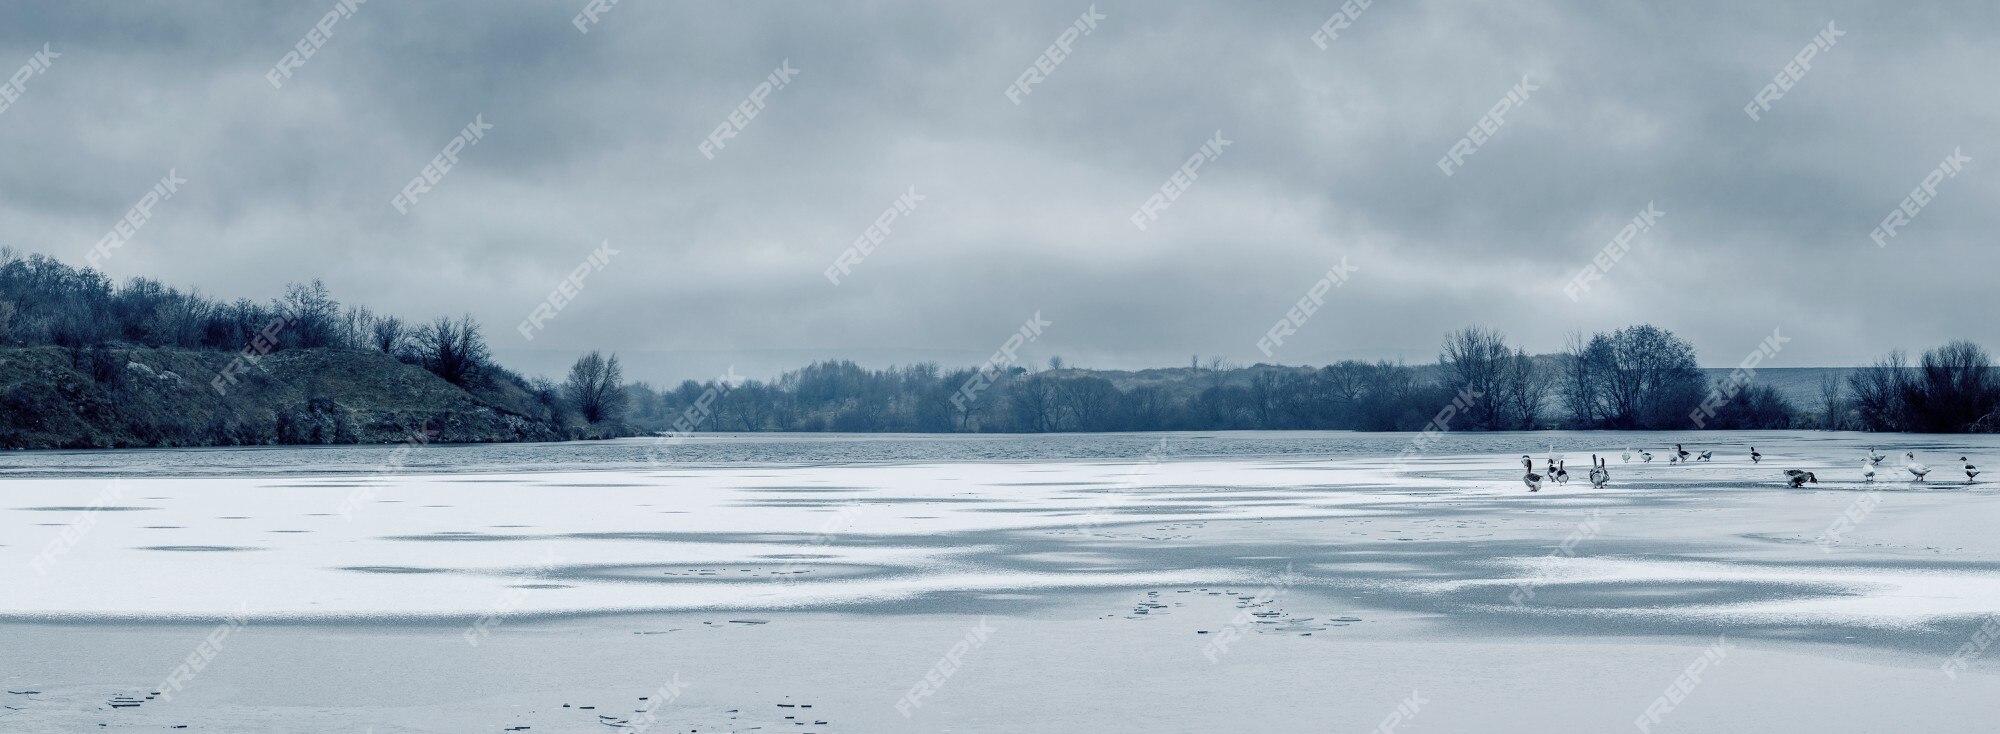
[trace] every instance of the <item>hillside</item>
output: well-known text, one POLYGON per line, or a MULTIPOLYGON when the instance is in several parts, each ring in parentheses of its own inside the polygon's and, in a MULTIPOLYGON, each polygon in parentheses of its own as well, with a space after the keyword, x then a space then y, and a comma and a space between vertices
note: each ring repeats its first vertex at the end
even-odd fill
POLYGON ((419 367, 376 351, 339 349, 290 349, 267 354, 219 394, 213 383, 238 352, 113 345, 80 349, 45 346, 0 349, 0 448, 93 448, 209 445, 395 443, 427 429, 430 442, 484 442, 555 440, 583 437, 556 417, 512 374, 492 369, 463 389, 419 367))

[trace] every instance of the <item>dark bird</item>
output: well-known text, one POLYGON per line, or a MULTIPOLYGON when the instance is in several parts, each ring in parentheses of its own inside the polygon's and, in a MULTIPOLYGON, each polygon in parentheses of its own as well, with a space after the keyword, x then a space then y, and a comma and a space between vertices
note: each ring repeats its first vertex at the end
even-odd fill
POLYGON ((1685 461, 1689 459, 1690 453, 1683 448, 1681 444, 1676 444, 1675 447, 1676 452, 1680 460, 1685 461))
POLYGON ((1527 455, 1523 455, 1522 459, 1525 473, 1523 481, 1528 488, 1530 492, 1538 492, 1541 486, 1542 476, 1533 472, 1531 467, 1533 466, 1531 457, 1527 455))
POLYGON ((1608 469, 1605 467, 1609 460, 1599 460, 1594 454, 1592 458, 1594 466, 1589 473, 1589 478, 1593 487, 1598 488, 1604 488, 1608 482, 1608 469))
POLYGON ((1960 459, 1964 466, 1964 470, 1968 478, 1968 483, 1971 483, 1980 472, 1975 466, 1971 464, 1967 458, 1962 456, 1960 459))
POLYGON ((1815 475, 1811 472, 1795 469, 1785 470, 1785 474, 1788 478, 1792 488, 1799 488, 1808 482, 1816 484, 1818 483, 1815 475))
POLYGON ((1753 460, 1753 464, 1760 463, 1761 461, 1761 453, 1758 452, 1754 446, 1751 449, 1750 455, 1753 460))

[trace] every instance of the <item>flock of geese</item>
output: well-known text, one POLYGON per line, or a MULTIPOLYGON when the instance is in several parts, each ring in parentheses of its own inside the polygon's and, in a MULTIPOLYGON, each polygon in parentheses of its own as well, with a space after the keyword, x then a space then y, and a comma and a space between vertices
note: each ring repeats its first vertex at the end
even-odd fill
MULTIPOLYGON (((1563 458, 1551 444, 1548 457, 1546 475, 1534 472, 1534 460, 1526 454, 1521 457, 1524 473, 1523 481, 1530 492, 1539 492, 1545 479, 1565 486, 1570 479, 1563 458)), ((1677 443, 1668 455, 1668 464, 1712 461, 1713 450, 1704 450, 1695 455, 1677 443)), ((1593 488, 1603 488, 1609 483, 1608 461, 1592 453, 1592 465, 1587 478, 1593 488)), ((1874 482, 1877 468, 1886 457, 1870 447, 1861 464, 1862 476, 1866 482, 1874 482)), ((1914 482, 1923 482, 1932 469, 1916 461, 1913 452, 1906 452, 1904 468, 1911 474, 1914 482)), ((1815 472, 1788 468, 1784 473, 1791 487, 1798 488, 1807 483, 1818 484, 1815 472)), ((1960 460, 1969 485, 1981 472, 1962 455, 1960 460)), ((1655 457, 1650 451, 1642 449, 1637 453, 1642 463, 1650 463, 1655 457)), ((1749 454, 1753 464, 1760 464, 1763 456, 1753 445, 1749 454)), ((1625 463, 1632 462, 1633 452, 1628 446, 1620 456, 1625 463)))

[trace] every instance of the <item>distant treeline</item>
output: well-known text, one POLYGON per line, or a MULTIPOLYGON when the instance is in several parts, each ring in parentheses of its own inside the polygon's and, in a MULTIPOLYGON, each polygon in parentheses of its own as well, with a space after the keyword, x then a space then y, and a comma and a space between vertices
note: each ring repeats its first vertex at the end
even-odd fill
POLYGON ((933 362, 879 370, 840 360, 815 363, 769 382, 688 381, 664 391, 640 382, 629 387, 626 404, 631 422, 657 430, 690 425, 705 431, 1026 432, 1272 429, 1358 430, 1362 431, 1592 429, 1632 430, 1805 428, 1953 432, 1995 430, 2000 396, 1985 351, 1962 341, 1926 353, 1915 368, 1898 353, 1843 380, 1829 377, 1820 387, 1822 404, 1801 410, 1775 388, 1755 383, 1754 365, 1711 382, 1698 367, 1693 346, 1664 329, 1640 325, 1606 333, 1575 335, 1561 354, 1531 356, 1491 329, 1467 328, 1446 337, 1435 365, 1347 361, 1316 368, 1261 365, 1234 368, 1217 359, 1180 368, 1108 373, 1065 367, 1059 358, 1038 372, 1020 364, 984 376, 976 369, 945 370, 933 362), (966 385, 992 383, 966 400, 966 385))
POLYGON ((529 404, 508 408, 517 415, 590 429, 584 435, 618 435, 633 427, 657 431, 1035 432, 1270 429, 1356 430, 1715 429, 1815 428, 1947 432, 2000 430, 2000 391, 1986 351, 1965 341, 1924 352, 1914 365, 1898 351, 1842 380, 1829 378, 1820 385, 1821 405, 1802 410, 1773 387, 1755 383, 1756 354, 1723 380, 1706 380, 1691 344, 1664 329, 1645 324, 1587 336, 1574 333, 1562 354, 1530 355, 1496 331, 1474 326, 1445 337, 1435 365, 1345 361, 1320 367, 1230 366, 1221 360, 1131 373, 1068 368, 1057 358, 1040 371, 1025 365, 948 370, 932 362, 878 370, 843 361, 818 362, 769 382, 685 382, 671 390, 624 382, 617 355, 584 354, 563 384, 518 376, 492 363, 478 323, 469 316, 414 323, 336 302, 321 283, 293 284, 269 303, 217 300, 138 277, 118 286, 98 272, 0 248, 0 346, 67 348, 77 365, 92 364, 105 345, 218 351, 351 350, 383 353, 472 392, 517 394, 529 404))

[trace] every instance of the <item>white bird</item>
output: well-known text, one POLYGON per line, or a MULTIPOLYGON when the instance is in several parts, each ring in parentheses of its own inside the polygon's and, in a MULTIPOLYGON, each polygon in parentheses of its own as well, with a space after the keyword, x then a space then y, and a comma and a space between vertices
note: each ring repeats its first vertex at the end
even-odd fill
POLYGON ((1527 455, 1522 455, 1522 461, 1526 472, 1523 478, 1524 483, 1530 492, 1538 492, 1541 486, 1542 476, 1534 473, 1532 470, 1532 461, 1531 457, 1527 455))
POLYGON ((1590 481, 1593 487, 1598 488, 1604 488, 1608 482, 1608 470, 1605 466, 1609 460, 1600 460, 1593 454, 1593 467, 1590 471, 1589 476, 1590 481))
POLYGON ((1865 457, 1861 467, 1863 476, 1865 481, 1869 482, 1873 482, 1876 472, 1874 463, 1865 457))
POLYGON ((1631 459, 1632 455, 1630 447, 1626 447, 1621 456, 1623 462, 1628 463, 1631 459))
POLYGON ((1878 466, 1887 456, 1877 453, 1872 447, 1868 449, 1868 458, 1871 463, 1878 466))
POLYGON ((1915 462, 1913 453, 1906 452, 1906 469, 1916 478, 1912 481, 1923 481, 1924 477, 1931 469, 1923 464, 1915 462))
POLYGON ((1640 454, 1643 463, 1648 463, 1653 460, 1653 456, 1649 451, 1641 449, 1640 454))
POLYGON ((1679 453, 1669 453, 1669 464, 1678 464, 1683 460, 1679 453))
POLYGON ((1964 470, 1968 478, 1968 484, 1972 482, 1980 472, 1967 458, 1962 456, 1960 460, 1964 465, 1964 470))

